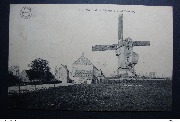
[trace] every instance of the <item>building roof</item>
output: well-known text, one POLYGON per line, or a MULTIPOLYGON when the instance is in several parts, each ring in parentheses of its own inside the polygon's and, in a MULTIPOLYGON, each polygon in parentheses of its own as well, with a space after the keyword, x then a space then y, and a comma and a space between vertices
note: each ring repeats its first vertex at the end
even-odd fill
POLYGON ((67 67, 67 65, 65 65, 61 64, 63 68, 64 68, 68 71, 69 71, 67 67))
POLYGON ((86 57, 85 58, 84 53, 82 53, 81 57, 76 61, 72 64, 75 65, 93 65, 90 60, 86 57))
POLYGON ((30 75, 28 74, 32 71, 28 70, 24 70, 20 73, 20 77, 21 76, 25 74, 30 75))

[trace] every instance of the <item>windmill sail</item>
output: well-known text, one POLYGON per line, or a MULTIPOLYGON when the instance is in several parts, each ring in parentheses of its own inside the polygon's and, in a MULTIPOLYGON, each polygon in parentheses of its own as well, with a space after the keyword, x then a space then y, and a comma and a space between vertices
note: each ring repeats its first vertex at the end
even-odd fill
POLYGON ((92 46, 92 51, 101 51, 112 50, 116 50, 118 46, 117 44, 112 44, 114 45, 98 45, 92 46))
POLYGON ((118 21, 118 44, 120 44, 120 43, 123 39, 123 14, 119 16, 118 21))
POLYGON ((150 41, 133 41, 133 45, 136 46, 150 46, 150 41))

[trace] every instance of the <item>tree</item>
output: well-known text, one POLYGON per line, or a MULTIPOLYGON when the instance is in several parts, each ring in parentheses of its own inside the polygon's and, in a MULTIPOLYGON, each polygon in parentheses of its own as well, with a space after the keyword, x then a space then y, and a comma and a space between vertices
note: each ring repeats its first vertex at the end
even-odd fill
POLYGON ((50 71, 49 62, 46 60, 39 58, 34 60, 33 60, 29 66, 31 69, 30 68, 28 75, 29 73, 29 79, 32 80, 40 81, 45 82, 52 80, 54 77, 52 73, 50 71))

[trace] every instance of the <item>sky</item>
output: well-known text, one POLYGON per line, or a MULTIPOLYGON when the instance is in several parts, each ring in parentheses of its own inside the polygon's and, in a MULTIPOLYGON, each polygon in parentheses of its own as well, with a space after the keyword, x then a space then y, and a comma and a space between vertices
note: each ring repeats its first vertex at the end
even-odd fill
POLYGON ((102 69, 103 73, 107 76, 114 73, 117 69, 118 61, 114 50, 108 51, 102 51, 92 52, 92 46, 97 45, 109 45, 118 43, 118 16, 123 13, 123 39, 130 37, 134 41, 150 41, 150 46, 136 47, 132 48, 134 52, 138 53, 139 57, 138 63, 135 67, 136 72, 142 74, 156 71, 159 76, 165 75, 163 76, 171 77, 173 68, 173 14, 172 7, 168 6, 138 6, 118 5, 88 4, 90 5, 83 4, 79 5, 75 4, 52 4, 10 4, 10 11, 9 34, 9 67, 15 65, 19 65, 21 71, 25 69, 29 69, 28 64, 30 64, 33 59, 40 58, 45 59, 49 61, 50 68, 53 73, 55 66, 66 65, 71 72, 72 68, 72 64, 83 54, 99 69, 102 69), (23 18, 20 13, 23 7, 30 7, 32 16, 28 19, 23 18))

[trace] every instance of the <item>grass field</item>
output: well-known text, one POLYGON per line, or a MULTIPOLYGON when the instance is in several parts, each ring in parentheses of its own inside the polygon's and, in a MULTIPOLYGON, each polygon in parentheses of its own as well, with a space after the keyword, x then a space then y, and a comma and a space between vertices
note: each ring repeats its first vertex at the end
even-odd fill
POLYGON ((82 85, 62 86, 54 88, 40 90, 27 93, 21 94, 20 95, 16 94, 8 96, 9 102, 9 108, 16 108, 35 109, 39 109, 62 110, 66 110, 89 111, 170 111, 172 103, 172 81, 167 80, 165 81, 129 81, 125 83, 111 84, 100 84, 82 85), (124 86, 124 84, 130 84, 133 86, 124 86), (138 86, 140 84, 143 86, 138 86))

